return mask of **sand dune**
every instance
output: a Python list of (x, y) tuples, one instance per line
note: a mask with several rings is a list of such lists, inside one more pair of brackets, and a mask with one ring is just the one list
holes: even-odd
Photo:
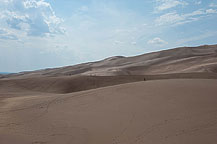
[[(111, 76), (98, 77), (94, 76), (74, 76), (68, 77), (64, 76), (66, 77), (43, 77), (16, 79), (8, 79), (0, 80), (0, 92), (5, 93), (6, 93), (17, 92), (15, 93), (26, 91), (31, 92), (35, 92), (56, 93), (69, 93), (86, 90), (91, 89), (108, 86), (114, 85), (139, 81), (143, 81), (145, 77), (141, 76), (128, 76), (130, 77), (124, 76), (115, 76), (117, 77)], [(216, 77), (217, 79), (217, 74)]]
[(0, 93), (5, 93), (3, 94), (9, 93), (30, 92), (54, 93), (58, 93), (60, 94), (76, 92), (86, 90), (92, 89), (109, 86), (127, 83), (143, 81), (157, 80), (164, 79), (202, 79), (200, 78), (207, 79), (217, 79), (217, 73), (175, 73), (173, 74), (149, 75), (141, 75), (133, 76), (135, 75), (127, 76), (73, 76), (45, 77), (31, 77), (19, 79), (6, 79), (0, 80)]
[(151, 53), (133, 57), (124, 57), (120, 56), (108, 58), (101, 61), (59, 68), (49, 69), (5, 75), (0, 75), (0, 144), (105, 144), (154, 144), (158, 143), (165, 144), (192, 144), (217, 143), (217, 95), (217, 45), (211, 46), (203, 46), (191, 48), (187, 47)]
[(24, 72), (17, 74), (12, 74), (11, 77), (15, 76), (17, 78), (18, 76), (24, 78), (22, 77), (51, 76), (62, 76), (81, 75), (104, 76), (130, 75), (151, 75), (158, 74), (181, 73), (189, 73), (202, 72), (206, 72), (217, 73), (217, 45), (210, 45), (212, 46), (205, 45), (207, 46), (191, 47), (186, 47), (167, 50), (145, 54), (143, 55), (132, 57), (124, 57), (120, 56), (108, 58), (104, 60), (100, 61), (81, 64), (78, 65), (59, 68), (41, 70), (37, 71), (29, 72)]
[(0, 137), (1, 143), (8, 144), (14, 143), (19, 144), (28, 144), (32, 143), (37, 144), (66, 144), (70, 143), (83, 144), (150, 144), (157, 143), (168, 144), (172, 143), (181, 144), (190, 144), (195, 143), (199, 144), (210, 143), (216, 143), (217, 139), (217, 99), (216, 95), (217, 91), (217, 80), (199, 80), (161, 80), (132, 83), (86, 91), (68, 94), (46, 94), (40, 95), (34, 94), (27, 96), (4, 99), (1, 103), (0, 120)]

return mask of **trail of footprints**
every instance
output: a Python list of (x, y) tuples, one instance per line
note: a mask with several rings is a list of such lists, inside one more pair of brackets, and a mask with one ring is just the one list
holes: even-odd
[(120, 140), (118, 136), (114, 137), (112, 140), (112, 144), (121, 144)]
[(131, 144), (136, 143), (143, 143), (146, 136), (156, 130), (163, 126), (168, 124), (172, 122), (180, 120), (181, 119), (176, 118), (178, 119), (165, 120), (162, 122), (155, 124), (150, 127), (146, 129), (136, 137), (134, 142)]

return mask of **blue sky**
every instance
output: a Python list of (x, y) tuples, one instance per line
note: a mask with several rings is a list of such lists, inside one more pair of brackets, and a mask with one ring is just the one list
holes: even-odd
[(40, 69), (51, 67), (56, 67), (81, 63), (85, 62), (99, 60), (111, 56), (121, 55), (126, 56), (131, 56), (159, 50), (184, 46), (195, 46), (207, 44), (216, 44), (217, 32), (217, 0), (0, 0), (0, 71), (9, 72), (15, 72)]

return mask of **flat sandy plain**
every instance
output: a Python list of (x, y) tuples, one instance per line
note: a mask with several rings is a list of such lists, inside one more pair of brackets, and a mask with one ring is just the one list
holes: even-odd
[[(93, 64), (96, 65), (101, 63), (100, 68), (91, 68), (84, 72), (83, 70), (75, 74), (74, 68), (82, 69), (82, 65), (55, 69), (43, 70), (32, 72), (28, 72), (6, 76), (2, 76), (0, 80), (0, 144), (217, 144), (217, 77), (214, 53), (211, 53), (212, 56), (203, 58), (204, 63), (198, 62), (196, 66), (192, 64), (184, 74), (177, 70), (173, 71), (177, 65), (166, 63), (170, 69), (166, 68), (167, 72), (161, 74), (155, 65), (146, 72), (141, 71), (146, 68), (124, 66), (122, 70), (119, 66), (119, 72), (127, 69), (132, 71), (125, 74), (108, 70), (109, 64), (108, 59)], [(139, 73), (140, 70), (141, 75), (132, 75), (133, 71)], [(97, 71), (99, 75), (93, 76), (93, 71)], [(154, 75), (150, 74), (152, 68)], [(123, 66), (119, 61), (118, 65)], [(103, 74), (107, 69), (108, 73)], [(216, 45), (212, 50), (216, 50)], [(101, 66), (103, 62), (105, 66)]]

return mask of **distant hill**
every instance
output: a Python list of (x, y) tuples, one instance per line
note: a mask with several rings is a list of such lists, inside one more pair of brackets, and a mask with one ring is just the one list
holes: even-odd
[(11, 74), (10, 73), (6, 72), (0, 72), (1, 75)]
[(160, 74), (183, 73), (217, 73), (217, 45), (203, 45), (205, 46), (193, 47), (184, 47), (154, 52), (137, 56), (131, 57), (127, 57), (119, 56), (107, 58), (101, 61), (85, 63), (77, 65), (57, 68), (40, 70), (36, 71), (28, 72), (24, 72), (17, 74), (10, 75), (13, 76), (25, 77), (40, 76), (72, 76), (76, 75), (95, 76), (109, 76), (132, 75), (156, 75)]

